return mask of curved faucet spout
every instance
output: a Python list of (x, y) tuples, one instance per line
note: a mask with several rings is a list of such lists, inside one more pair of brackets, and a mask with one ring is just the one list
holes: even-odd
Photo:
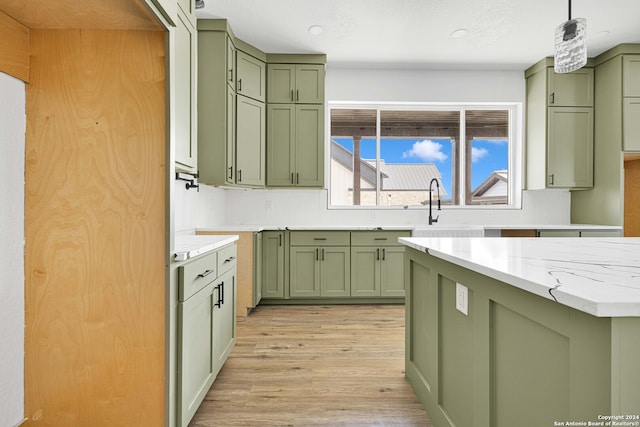
[(429, 225), (431, 225), (436, 222), (438, 221), (439, 215), (434, 218), (433, 219), (432, 212), (432, 200), (433, 184), (435, 181), (437, 193), (438, 198), (437, 199), (438, 205), (437, 210), (440, 211), (441, 209), (440, 193), (439, 188), (439, 183), (437, 178), (433, 178), (430, 182), (429, 187), (429, 222), (428, 220)]

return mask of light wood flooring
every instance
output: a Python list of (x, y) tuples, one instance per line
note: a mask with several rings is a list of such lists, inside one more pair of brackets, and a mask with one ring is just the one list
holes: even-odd
[(237, 344), (191, 423), (191, 427), (206, 426), (431, 426), (429, 419), (404, 376), (404, 305), (337, 305), (333, 306), (259, 306), (246, 318), (238, 318)]

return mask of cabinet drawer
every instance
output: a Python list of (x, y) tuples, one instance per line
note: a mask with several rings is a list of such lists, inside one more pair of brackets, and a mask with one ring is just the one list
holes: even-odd
[(193, 260), (179, 267), (179, 301), (184, 301), (214, 280), (217, 276), (217, 252), (212, 252), (193, 259)]
[(401, 246), (397, 239), (400, 237), (410, 237), (410, 231), (356, 231), (351, 233), (351, 246)]
[(350, 246), (350, 233), (346, 231), (292, 231), (290, 234), (290, 246)]
[(237, 244), (233, 244), (222, 248), (218, 251), (217, 264), (217, 271), (218, 275), (220, 275), (227, 271), (236, 266), (237, 260)]

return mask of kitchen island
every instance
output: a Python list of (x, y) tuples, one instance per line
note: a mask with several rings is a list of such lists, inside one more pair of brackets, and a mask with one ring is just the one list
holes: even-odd
[(583, 238), (524, 238), (494, 239), (472, 238), (401, 238), (400, 242), (407, 246), (405, 262), (406, 312), (406, 375), (436, 426), (553, 426), (612, 421), (611, 416), (635, 426), (640, 423), (640, 238)]

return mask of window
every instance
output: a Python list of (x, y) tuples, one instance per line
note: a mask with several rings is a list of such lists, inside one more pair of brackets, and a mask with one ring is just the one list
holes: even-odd
[(459, 107), (425, 106), (406, 108), (399, 106), (344, 106), (330, 104), (331, 139), (330, 146), (330, 205), (335, 206), (421, 206), (429, 203), (429, 197), (449, 205), (511, 205), (515, 188), (509, 177), (513, 172), (514, 156), (512, 132), (515, 105)]

